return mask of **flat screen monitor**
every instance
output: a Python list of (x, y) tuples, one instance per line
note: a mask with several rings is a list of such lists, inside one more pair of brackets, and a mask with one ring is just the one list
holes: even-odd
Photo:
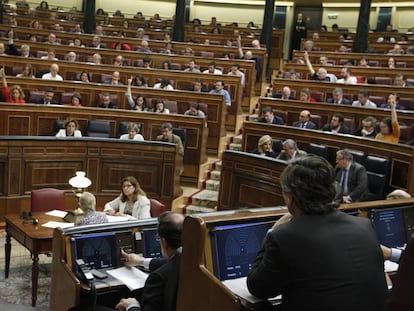
[(250, 223), (216, 226), (211, 229), (211, 235), (214, 269), (217, 277), (221, 280), (233, 279), (246, 276), (250, 271), (255, 258), (262, 245), (267, 232), (271, 224), (266, 222)]
[(119, 266), (119, 251), (117, 245), (116, 235), (115, 232), (106, 232), (102, 233), (90, 234), (73, 237), (75, 259), (83, 259), (86, 265), (90, 269), (106, 269)]
[(406, 244), (408, 239), (412, 232), (412, 228), (414, 223), (414, 211), (413, 207), (404, 207), (398, 208), (376, 210), (371, 210), (371, 220), (376, 231), (379, 243), (388, 247), (404, 247)]
[(157, 227), (152, 229), (145, 229), (142, 231), (143, 245), (143, 256), (147, 258), (155, 258), (162, 257), (160, 241), (159, 240)]

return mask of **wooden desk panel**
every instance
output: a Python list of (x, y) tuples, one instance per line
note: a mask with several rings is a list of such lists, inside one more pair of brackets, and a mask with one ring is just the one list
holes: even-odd
[(179, 183), (179, 172), (181, 159), (177, 154), (177, 147), (173, 144), (158, 142), (129, 142), (116, 139), (36, 137), (17, 137), (3, 136), (0, 141), (0, 174), (3, 178), (2, 188), (0, 192), (0, 218), (9, 213), (19, 213), (23, 210), (18, 204), (22, 198), (30, 195), (31, 190), (48, 187), (66, 190), (71, 190), (68, 181), (78, 171), (85, 171), (93, 184), (87, 189), (103, 200), (108, 200), (119, 195), (121, 178), (130, 175), (135, 176), (148, 196), (159, 199), (170, 209), (172, 201), (183, 193)]
[[(228, 110), (226, 121), (226, 125), (230, 130), (235, 131), (237, 127), (238, 116), (241, 112), (242, 94), (242, 87), (240, 83), (240, 77), (236, 76), (222, 75), (219, 76), (215, 75), (188, 73), (180, 71), (169, 71), (168, 75), (170, 79), (174, 79), (176, 85), (183, 83), (190, 86), (198, 77), (210, 85), (214, 85), (217, 80), (223, 80), (229, 87), (232, 103), (231, 107)], [(167, 75), (164, 70), (149, 69), (130, 67), (120, 67), (116, 70), (120, 72), (121, 77), (129, 77), (137, 74), (141, 74), (149, 80), (149, 84), (152, 85)], [(34, 70), (47, 70), (53, 62), (32, 58), (28, 59), (11, 57), (0, 57), (0, 61), (2, 61), (3, 65), (10, 68), (14, 66), (17, 59), (22, 64), (29, 63), (33, 65)], [(113, 66), (105, 65), (95, 66), (95, 65), (81, 63), (82, 69), (100, 77), (103, 74), (111, 74), (114, 70)], [(60, 61), (59, 64), (60, 74), (64, 77), (68, 74), (73, 74), (79, 72), (80, 63), (75, 63)], [(95, 94), (99, 94), (106, 91), (110, 92), (112, 90), (107, 88), (109, 85), (101, 84), (95, 87)], [(130, 108), (123, 95), (118, 97), (120, 104), (120, 108)], [(125, 92), (126, 88), (125, 86), (114, 87), (113, 91), (117, 88), (119, 93)], [(82, 83), (71, 84), (72, 92)], [(60, 81), (48, 81), (49, 84), (55, 85), (59, 85)], [(137, 91), (145, 90), (145, 88), (138, 88)], [(196, 93), (199, 99), (201, 103), (200, 95)], [(19, 79), (20, 82), (28, 79)], [(97, 97), (96, 95), (92, 100)]]
[(218, 206), (218, 210), (228, 210), (244, 208), (264, 207), (284, 205), (284, 200), (282, 194), (279, 177), (286, 166), (285, 162), (248, 153), (227, 150), (222, 153), (222, 166)]
[[(212, 153), (217, 154), (220, 147), (221, 137), (225, 137), (225, 106), (223, 96), (203, 93), (201, 99), (199, 93), (180, 91), (166, 91), (149, 88), (133, 88), (132, 92), (133, 96), (141, 94), (148, 98), (160, 98), (177, 101), (179, 113), (184, 113), (188, 108), (191, 102), (200, 102), (208, 105), (207, 122), (198, 120), (199, 118), (173, 114), (169, 115), (163, 115), (161, 120), (159, 114), (151, 113), (142, 113), (129, 110), (129, 105), (125, 98), (125, 87), (119, 87), (92, 83), (88, 84), (63, 81), (50, 81), (39, 79), (28, 79), (8, 78), (9, 85), (18, 84), (26, 91), (28, 100), (29, 90), (44, 90), (51, 85), (55, 90), (55, 98), (59, 99), (61, 93), (78, 91), (82, 96), (84, 105), (89, 107), (81, 107), (57, 106), (59, 109), (52, 115), (45, 113), (34, 119), (22, 114), (9, 114), (7, 123), (0, 124), (0, 130), (3, 126), (3, 135), (54, 135), (54, 123), (56, 119), (64, 119), (71, 116), (78, 119), (81, 131), (85, 134), (87, 127), (87, 120), (99, 117), (106, 120), (113, 120), (112, 137), (119, 137), (118, 130), (120, 122), (127, 121), (142, 123), (141, 131), (145, 139), (155, 139), (161, 131), (155, 126), (152, 130), (145, 120), (149, 119), (158, 121), (154, 124), (159, 125), (163, 122), (171, 122), (174, 126), (186, 128), (194, 122), (204, 127), (208, 126), (208, 130), (199, 130), (200, 136), (191, 136), (188, 148), (192, 149), (204, 146)], [(110, 110), (94, 108), (96, 97), (105, 91), (117, 96), (120, 109)], [(34, 112), (47, 107), (27, 104), (24, 107), (31, 107)], [(207, 142), (195, 142), (203, 138), (208, 134)], [(26, 108), (21, 108), (17, 105), (17, 111), (26, 111)], [(4, 110), (11, 105), (0, 105)], [(202, 159), (206, 159), (206, 155), (202, 155)], [(206, 151), (200, 150), (201, 154)]]
[(414, 193), (414, 150), (411, 146), (400, 144), (396, 144), (366, 139), (349, 135), (335, 134), (314, 130), (310, 130), (286, 126), (270, 125), (257, 122), (250, 122), (248, 121), (243, 123), (243, 134), (242, 151), (248, 151), (257, 146), (257, 142), (260, 137), (267, 134), (277, 139), (294, 139), (297, 143), (299, 148), (305, 150), (310, 143), (325, 145), (332, 150), (336, 150), (345, 148), (362, 151), (365, 155), (369, 155), (381, 157), (390, 159), (391, 165), (390, 179), (389, 184), (391, 187), (402, 188), (410, 193)]

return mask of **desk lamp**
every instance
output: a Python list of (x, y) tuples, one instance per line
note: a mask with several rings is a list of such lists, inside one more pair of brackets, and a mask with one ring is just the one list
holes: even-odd
[[(82, 194), (85, 190), (87, 188), (92, 184), (91, 180), (85, 176), (86, 174), (85, 172), (81, 171), (77, 171), (75, 176), (69, 179), (68, 183), (72, 186), (73, 190), (72, 189), (79, 202), (79, 199)], [(69, 222), (77, 222), (78, 218), (82, 216), (83, 216), (83, 212), (78, 205), (78, 206), (75, 210), (69, 211), (68, 212), (64, 219)]]

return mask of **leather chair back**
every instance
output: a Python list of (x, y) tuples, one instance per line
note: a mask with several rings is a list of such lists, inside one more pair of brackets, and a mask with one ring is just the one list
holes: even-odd
[(31, 212), (45, 212), (50, 211), (55, 209), (62, 210), (66, 210), (65, 203), (65, 195), (64, 191), (52, 188), (41, 188), (43, 189), (32, 190), (31, 195)]

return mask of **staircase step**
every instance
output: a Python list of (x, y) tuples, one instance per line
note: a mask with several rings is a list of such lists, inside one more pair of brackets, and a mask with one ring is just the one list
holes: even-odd
[(229, 145), (229, 149), (232, 150), (237, 151), (241, 151), (242, 149), (242, 145), (239, 143), (230, 143)]
[(243, 139), (243, 135), (241, 133), (240, 135), (234, 136), (232, 142), (232, 143), (241, 144)]
[(209, 190), (215, 191), (219, 191), (220, 185), (220, 181), (218, 180), (207, 180), (206, 183), (206, 189)]
[(221, 159), (220, 161), (217, 161), (213, 164), (212, 169), (215, 170), (221, 171), (222, 163)]
[(211, 179), (216, 181), (220, 181), (221, 175), (221, 171), (217, 170), (210, 171), (210, 175), (209, 173)]
[(218, 191), (207, 190), (203, 190), (190, 197), (192, 198), (191, 199), (191, 204), (193, 205), (210, 208), (214, 208), (217, 206), (218, 198)]

